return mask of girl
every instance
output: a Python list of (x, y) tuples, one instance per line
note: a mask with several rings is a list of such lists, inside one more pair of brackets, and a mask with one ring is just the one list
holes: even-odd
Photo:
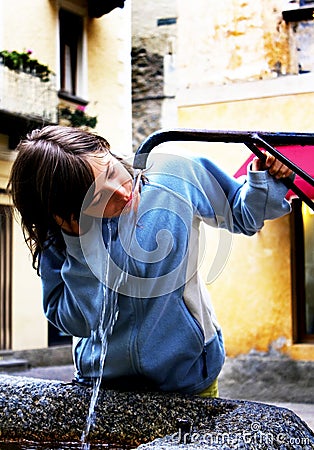
[(25, 239), (33, 256), (33, 264), (40, 274), (43, 288), (43, 306), (47, 319), (63, 332), (73, 337), (73, 354), (75, 366), (75, 380), (89, 383), (96, 377), (102, 377), (103, 386), (128, 389), (145, 388), (217, 396), (217, 378), (223, 364), (225, 355), (221, 331), (213, 310), (208, 292), (197, 272), (200, 247), (200, 222), (227, 229), (232, 233), (254, 234), (262, 228), (265, 220), (277, 218), (290, 212), (290, 204), (284, 199), (287, 190), (279, 178), (292, 176), (292, 171), (268, 153), (264, 164), (256, 157), (248, 171), (247, 180), (241, 183), (226, 174), (206, 158), (175, 157), (164, 154), (150, 155), (150, 168), (146, 175), (135, 179), (132, 167), (112, 153), (105, 138), (79, 129), (57, 126), (49, 126), (31, 132), (18, 146), (18, 155), (13, 165), (9, 184), (14, 204), (20, 214)]

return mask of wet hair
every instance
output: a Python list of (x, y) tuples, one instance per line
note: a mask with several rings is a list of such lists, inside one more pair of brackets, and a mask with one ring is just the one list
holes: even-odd
[[(87, 192), (94, 182), (94, 177), (92, 169), (86, 158), (91, 155), (110, 151), (110, 144), (102, 137), (81, 129), (59, 126), (47, 126), (41, 129), (33, 130), (17, 145), (18, 154), (13, 164), (8, 185), (14, 205), (20, 214), (24, 238), (32, 254), (34, 268), (39, 269), (40, 254), (45, 247), (53, 242), (61, 248), (65, 247), (60, 227), (55, 222), (54, 218), (56, 214), (66, 221), (70, 221), (72, 214), (78, 221), (82, 205)], [(133, 176), (133, 168), (121, 159), (113, 155), (120, 161)]]

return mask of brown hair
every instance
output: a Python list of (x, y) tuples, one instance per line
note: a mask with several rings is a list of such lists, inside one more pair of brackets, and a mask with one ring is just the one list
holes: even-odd
[[(64, 243), (61, 232), (54, 219), (55, 214), (69, 222), (72, 214), (78, 220), (85, 195), (94, 181), (93, 172), (85, 156), (110, 150), (110, 145), (105, 139), (95, 134), (76, 128), (57, 126), (48, 126), (32, 131), (17, 146), (18, 154), (12, 168), (8, 187), (11, 191), (13, 203), (21, 215), (21, 222), (25, 240), (32, 254), (33, 260), (33, 267), (39, 269), (39, 256), (45, 245), (55, 242), (64, 247)], [(119, 158), (118, 158), (125, 165), (131, 174), (133, 168)]]

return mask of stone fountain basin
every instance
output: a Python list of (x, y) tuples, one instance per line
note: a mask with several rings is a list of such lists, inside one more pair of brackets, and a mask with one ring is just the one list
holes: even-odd
[[(192, 396), (168, 393), (142, 392), (123, 392), (111, 390), (102, 390), (97, 401), (95, 422), (90, 433), (89, 442), (100, 442), (134, 448), (150, 448), (158, 449), (177, 448), (238, 449), (314, 449), (314, 432), (295, 413), (287, 409), (256, 402), (221, 399), (209, 399)], [(0, 439), (64, 442), (69, 441), (80, 441), (82, 432), (85, 428), (92, 388), (58, 381), (0, 375)], [(193, 425), (191, 433), (184, 434), (184, 429), (178, 429), (178, 419), (190, 421)]]

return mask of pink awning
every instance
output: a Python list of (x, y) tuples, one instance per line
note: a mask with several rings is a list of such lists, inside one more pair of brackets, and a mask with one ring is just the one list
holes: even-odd
[[(307, 146), (294, 145), (289, 146), (276, 146), (276, 149), (301, 169), (312, 177), (314, 177), (314, 146), (306, 145)], [(304, 180), (297, 174), (294, 182), (310, 199), (314, 199), (314, 187)], [(253, 153), (243, 164), (234, 175), (236, 178), (243, 175), (246, 175), (247, 171), (247, 167), (250, 162), (255, 156)], [(296, 196), (296, 195), (293, 191), (289, 190), (286, 197), (289, 199)]]

